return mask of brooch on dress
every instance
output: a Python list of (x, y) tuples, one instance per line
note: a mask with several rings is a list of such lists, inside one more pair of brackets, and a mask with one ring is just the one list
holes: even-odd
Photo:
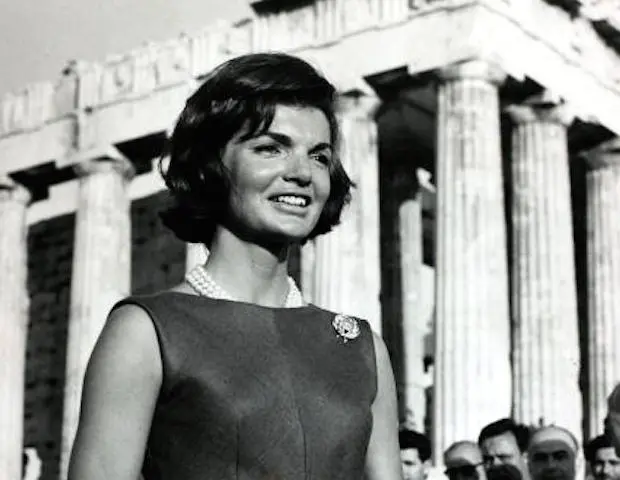
[(337, 337), (343, 340), (343, 343), (346, 343), (350, 340), (354, 339), (358, 337), (360, 333), (360, 329), (358, 321), (354, 318), (346, 315), (340, 314), (336, 314), (333, 320), (332, 324), (337, 334)]

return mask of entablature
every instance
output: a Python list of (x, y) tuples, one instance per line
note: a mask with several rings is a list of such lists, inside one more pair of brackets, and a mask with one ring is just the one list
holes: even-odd
[[(370, 89), (365, 79), (378, 73), (404, 67), (412, 77), (455, 63), (474, 58), (482, 58), (496, 63), (515, 79), (531, 79), (560, 96), (575, 107), (582, 118), (600, 123), (620, 135), (620, 55), (601, 35), (600, 22), (609, 22), (613, 15), (603, 15), (600, 5), (585, 5), (585, 0), (573, 0), (584, 14), (579, 17), (569, 11), (570, 0), (552, 3), (540, 0), (299, 0), (292, 1), (263, 0), (254, 3), (255, 16), (233, 23), (220, 22), (194, 34), (180, 36), (161, 43), (150, 43), (122, 54), (109, 55), (103, 62), (71, 62), (57, 81), (31, 85), (19, 92), (6, 94), (0, 105), (0, 172), (12, 172), (50, 161), (100, 142), (115, 144), (169, 129), (181, 108), (184, 100), (211, 68), (234, 56), (255, 51), (277, 50), (289, 52), (308, 59), (318, 67), (344, 92)], [(62, 137), (56, 143), (51, 137), (57, 133)]]

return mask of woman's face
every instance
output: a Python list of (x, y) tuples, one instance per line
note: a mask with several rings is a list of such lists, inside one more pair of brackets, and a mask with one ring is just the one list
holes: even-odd
[(231, 213), (230, 224), (258, 240), (294, 242), (306, 238), (316, 225), (330, 193), (330, 166), (332, 159), (331, 133), (327, 117), (319, 110), (314, 108), (277, 105), (272, 123), (267, 131), (259, 137), (242, 140), (244, 130), (234, 136), (225, 147), (222, 162), (229, 171), (231, 183)]

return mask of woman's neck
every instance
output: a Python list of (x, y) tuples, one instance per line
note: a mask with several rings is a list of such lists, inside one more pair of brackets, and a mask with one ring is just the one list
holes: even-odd
[(282, 306), (286, 298), (289, 288), (288, 279), (288, 246), (285, 245), (278, 249), (269, 248), (242, 240), (227, 229), (218, 229), (212, 242), (206, 264), (206, 268), (217, 284), (237, 300), (261, 305), (278, 307)]

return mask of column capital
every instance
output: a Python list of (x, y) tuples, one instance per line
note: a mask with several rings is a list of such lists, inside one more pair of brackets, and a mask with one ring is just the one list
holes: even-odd
[(25, 205), (29, 205), (31, 198), (31, 193), (27, 188), (11, 179), (8, 175), (0, 175), (0, 201), (11, 201)]
[(580, 156), (585, 159), (586, 163), (590, 170), (594, 170), (616, 166), (620, 166), (620, 137), (616, 137), (607, 141), (588, 151), (582, 152), (581, 151)]
[(73, 158), (72, 166), (77, 176), (82, 177), (101, 172), (114, 171), (121, 175), (127, 179), (131, 179), (135, 173), (135, 169), (131, 162), (113, 146), (99, 147), (82, 151)]
[(374, 119), (376, 113), (382, 101), (375, 95), (358, 92), (353, 93), (343, 94), (338, 95), (337, 108), (338, 113), (348, 114), (360, 119)]
[(560, 98), (547, 91), (545, 91), (540, 94), (535, 95), (528, 98), (522, 103), (508, 106), (505, 111), (516, 124), (540, 123), (553, 123), (568, 127), (575, 118), (574, 114), (566, 103)]
[(498, 64), (482, 59), (472, 59), (466, 61), (455, 63), (442, 68), (438, 70), (438, 77), (443, 81), (449, 81), (467, 79), (476, 79), (483, 80), (496, 85), (502, 84), (507, 77), (506, 73)]

